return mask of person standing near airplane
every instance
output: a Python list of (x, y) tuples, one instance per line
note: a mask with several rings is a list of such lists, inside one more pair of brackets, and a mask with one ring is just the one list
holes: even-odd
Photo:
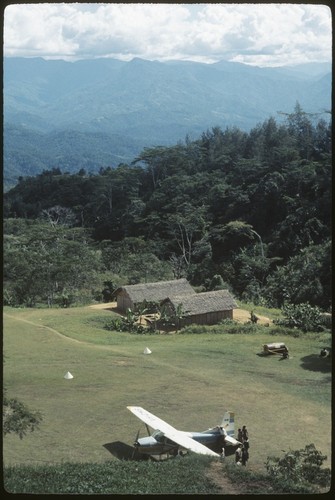
[(241, 464), (242, 454), (242, 449), (240, 445), (236, 450), (235, 453), (235, 459), (236, 465), (240, 465)]
[(242, 446), (241, 457), (241, 462), (243, 466), (246, 466), (247, 460), (248, 462), (249, 454), (247, 450), (246, 450), (244, 445)]

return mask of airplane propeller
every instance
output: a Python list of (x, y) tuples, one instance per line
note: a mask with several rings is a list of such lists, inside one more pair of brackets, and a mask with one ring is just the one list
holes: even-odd
[(138, 440), (140, 432), (140, 428), (137, 433), (136, 437), (134, 441), (134, 445), (135, 447), (138, 443)]

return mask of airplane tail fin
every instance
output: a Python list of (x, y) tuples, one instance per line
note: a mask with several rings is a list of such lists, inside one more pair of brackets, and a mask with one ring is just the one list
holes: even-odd
[(234, 415), (236, 415), (232, 412), (226, 411), (223, 417), (223, 418), (221, 426), (226, 430), (228, 436), (234, 437), (235, 432), (234, 419)]

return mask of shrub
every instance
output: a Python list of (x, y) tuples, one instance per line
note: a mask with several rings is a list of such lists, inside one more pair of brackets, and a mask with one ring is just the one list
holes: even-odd
[(55, 296), (54, 303), (63, 308), (66, 308), (72, 305), (75, 301), (75, 296), (73, 293), (67, 292), (64, 291), (64, 292)]
[(148, 331), (152, 332), (153, 331), (152, 327), (150, 330), (146, 328), (142, 325), (135, 322), (131, 320), (131, 319), (128, 315), (126, 318), (122, 317), (118, 318), (118, 317), (112, 319), (104, 325), (104, 329), (109, 331), (126, 332), (141, 334), (145, 333)]
[(18, 305), (17, 297), (16, 297), (14, 292), (12, 290), (5, 288), (4, 287), (3, 294), (3, 305), (5, 306), (9, 306), (14, 307)]
[(299, 329), (292, 329), (284, 326), (278, 325), (275, 326), (269, 330), (269, 335), (274, 336), (282, 337), (283, 336), (288, 336), (296, 338), (302, 337), (304, 335), (302, 331)]
[(117, 331), (121, 332), (122, 331), (126, 331), (125, 324), (122, 318), (114, 318), (104, 325), (104, 329), (105, 329), (109, 331)]
[(229, 319), (225, 319), (215, 325), (201, 325), (193, 324), (183, 327), (180, 331), (180, 333), (185, 334), (201, 334), (205, 333), (216, 334), (240, 334), (259, 333), (263, 331), (266, 327), (261, 326), (250, 323), (242, 324), (233, 320)]
[(67, 463), (48, 465), (17, 465), (4, 468), (4, 485), (7, 492), (12, 494), (49, 495), (61, 494), (66, 495), (95, 495), (156, 495), (187, 494), (191, 495), (204, 494), (217, 494), (219, 490), (215, 482), (206, 475), (211, 463), (209, 457), (195, 456), (158, 462), (127, 460), (115, 461), (111, 460), (104, 463)]
[(320, 310), (317, 306), (312, 306), (308, 303), (302, 303), (300, 304), (285, 304), (282, 311), (285, 317), (281, 319), (274, 320), (274, 323), (280, 325), (285, 326), (291, 328), (298, 328), (304, 332), (311, 331), (317, 332), (325, 330), (322, 324), (322, 315)]
[(19, 435), (21, 440), (28, 432), (33, 432), (39, 426), (42, 421), (42, 415), (39, 411), (31, 412), (24, 403), (15, 398), (7, 398), (5, 395), (3, 402), (3, 435), (13, 433)]
[(265, 465), (270, 476), (276, 479), (287, 481), (297, 484), (302, 484), (305, 482), (326, 487), (330, 485), (330, 468), (321, 468), (324, 461), (328, 458), (316, 449), (314, 444), (309, 444), (303, 449), (286, 452), (283, 458), (275, 457), (268, 457)]

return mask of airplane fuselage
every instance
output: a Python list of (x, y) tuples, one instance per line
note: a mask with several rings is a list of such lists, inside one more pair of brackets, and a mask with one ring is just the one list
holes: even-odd
[[(166, 437), (163, 433), (157, 430), (150, 436), (138, 439), (135, 445), (140, 453), (152, 455), (173, 454), (177, 454), (179, 450), (183, 450), (183, 447)], [(212, 450), (221, 453), (224, 445), (224, 435), (220, 427), (217, 427), (203, 432), (182, 432), (187, 436), (202, 444)], [(225, 451), (229, 448), (236, 448), (233, 446), (228, 446)]]

